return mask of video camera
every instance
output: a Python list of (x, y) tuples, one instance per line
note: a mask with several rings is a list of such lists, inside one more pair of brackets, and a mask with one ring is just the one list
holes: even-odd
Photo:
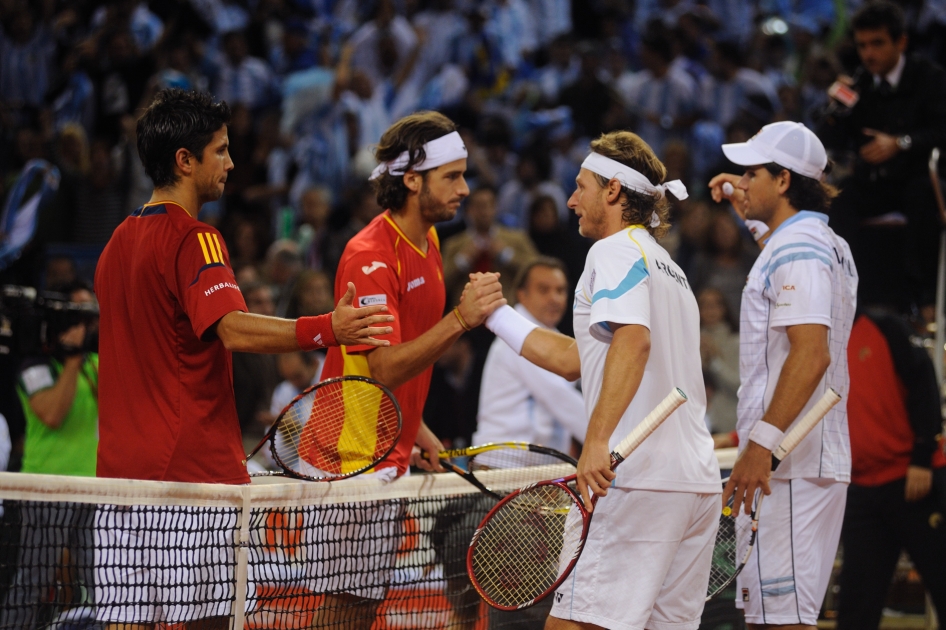
[[(39, 292), (31, 287), (5, 285), (0, 288), (0, 354), (13, 354), (23, 357), (41, 354), (59, 357), (98, 351), (98, 326), (99, 308), (97, 302), (87, 303), (73, 302), (69, 294), (52, 292)], [(80, 324), (87, 326), (83, 344), (76, 346), (67, 346), (60, 342), (60, 336), (71, 328)]]

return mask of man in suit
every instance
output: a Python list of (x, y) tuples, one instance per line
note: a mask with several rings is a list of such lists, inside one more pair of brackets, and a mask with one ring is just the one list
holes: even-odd
[(883, 0), (865, 4), (852, 19), (855, 42), (862, 65), (848, 83), (856, 94), (847, 101), (850, 107), (832, 103), (818, 133), (829, 149), (855, 151), (853, 174), (841, 184), (842, 193), (832, 205), (832, 222), (851, 245), (855, 261), (862, 271), (861, 300), (873, 303), (894, 300), (903, 308), (912, 301), (932, 305), (935, 289), (939, 227), (935, 201), (926, 165), (933, 147), (946, 148), (946, 72), (929, 61), (906, 56), (907, 40), (903, 12), (896, 4)]
[(515, 296), (514, 281), (520, 269), (532, 259), (538, 256), (538, 252), (526, 233), (521, 230), (504, 227), (496, 223), (497, 209), (497, 199), (495, 191), (491, 187), (483, 186), (472, 191), (466, 201), (465, 212), (467, 230), (445, 241), (443, 252), (445, 283), (453, 304), (458, 301), (471, 272), (499, 272), (504, 296), (511, 304)]

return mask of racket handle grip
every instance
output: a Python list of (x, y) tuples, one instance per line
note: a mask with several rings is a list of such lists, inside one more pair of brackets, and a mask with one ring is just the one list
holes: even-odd
[(833, 388), (829, 388), (821, 398), (783, 439), (779, 446), (772, 452), (772, 470), (774, 471), (781, 462), (810, 432), (823, 418), (842, 398)]
[(632, 432), (619, 443), (612, 452), (612, 467), (626, 458), (665, 420), (679, 407), (687, 401), (687, 397), (681, 389), (675, 388), (668, 396), (637, 425)]

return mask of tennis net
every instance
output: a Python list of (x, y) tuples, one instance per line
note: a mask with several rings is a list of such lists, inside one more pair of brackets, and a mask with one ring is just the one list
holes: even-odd
[[(473, 530), (495, 502), (452, 473), (415, 475), (387, 484), (364, 476), (333, 483), (306, 483), (263, 477), (247, 487), (0, 473), (0, 630), (24, 629), (91, 630), (114, 624), (149, 624), (176, 629), (199, 619), (212, 628), (295, 630), (313, 628), (470, 628), (540, 628), (552, 601), (525, 611), (506, 613), (487, 608), (466, 578), (466, 552)], [(500, 470), (488, 472), (487, 485), (500, 492), (514, 489)], [(535, 481), (560, 476), (568, 467), (536, 467)]]

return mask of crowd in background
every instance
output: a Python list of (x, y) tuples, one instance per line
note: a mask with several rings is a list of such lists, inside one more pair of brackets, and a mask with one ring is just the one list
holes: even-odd
[[(631, 129), (647, 141), (669, 168), (668, 178), (686, 182), (691, 198), (673, 202), (673, 230), (662, 242), (687, 274), (701, 308), (705, 380), (713, 395), (708, 422), (716, 433), (735, 427), (740, 293), (758, 249), (729, 207), (709, 201), (705, 182), (717, 171), (741, 172), (723, 159), (720, 144), (747, 140), (765, 123), (789, 119), (813, 126), (828, 101), (826, 90), (841, 73), (851, 74), (859, 63), (847, 23), (859, 0), (582, 0), (166, 0), (161, 2), (74, 0), (0, 0), (0, 197), (10, 199), (22, 170), (42, 159), (54, 165), (58, 178), (45, 200), (30, 243), (0, 268), (0, 284), (46, 288), (92, 276), (95, 260), (117, 225), (151, 196), (151, 185), (136, 155), (135, 114), (163, 87), (204, 90), (229, 103), (234, 113), (228, 131), (234, 164), (222, 200), (203, 206), (199, 218), (221, 229), (249, 311), (291, 317), (321, 314), (333, 309), (334, 271), (347, 241), (381, 211), (366, 178), (376, 164), (371, 150), (385, 128), (404, 114), (421, 109), (439, 109), (459, 124), (469, 153), (467, 179), (473, 192), (454, 221), (438, 226), (451, 309), (469, 271), (499, 270), (507, 288), (524, 261), (541, 254), (564, 260), (573, 288), (591, 242), (578, 235), (576, 219), (565, 205), (591, 138), (612, 129)], [(468, 440), (475, 426), (475, 393), (490, 334), (476, 330), (438, 363), (432, 406), (463, 409), (452, 423), (426, 419), (449, 444)], [(314, 379), (311, 359), (293, 362), (235, 356), (237, 402), (246, 436), (258, 436), (273, 417), (272, 391), (295, 368), (300, 386)], [(906, 3), (911, 50), (938, 61), (946, 55), (946, 2)], [(24, 431), (13, 404), (3, 408), (15, 444)], [(16, 366), (4, 370), (4, 392), (11, 388)], [(844, 173), (845, 155), (836, 155), (836, 178)], [(571, 332), (570, 314), (560, 328)]]

